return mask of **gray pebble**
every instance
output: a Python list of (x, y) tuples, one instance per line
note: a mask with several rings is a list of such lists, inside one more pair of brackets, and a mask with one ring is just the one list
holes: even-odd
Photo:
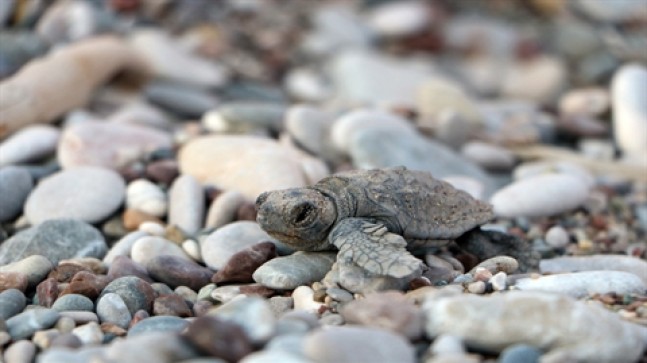
[(156, 82), (149, 85), (145, 91), (147, 99), (152, 103), (160, 106), (182, 116), (191, 117), (199, 117), (209, 110), (214, 108), (218, 105), (218, 100), (205, 91), (198, 88), (166, 82)]
[(205, 193), (197, 179), (190, 175), (184, 174), (175, 179), (169, 191), (168, 224), (177, 226), (189, 235), (194, 235), (201, 229), (204, 218)]
[(86, 222), (72, 219), (56, 219), (47, 221), (16, 234), (0, 245), (0, 266), (20, 260), (31, 255), (42, 255), (48, 258), (52, 263), (57, 264), (60, 260), (78, 257), (93, 257), (102, 258), (106, 252), (107, 246), (104, 238), (98, 230)]
[(23, 312), (8, 319), (6, 322), (9, 333), (14, 340), (24, 339), (32, 336), (36, 331), (49, 328), (53, 326), (56, 323), (60, 316), (58, 312), (52, 309), (31, 309)]
[(239, 324), (253, 342), (258, 343), (266, 342), (274, 333), (276, 320), (268, 302), (264, 299), (252, 296), (239, 299), (235, 299), (211, 311), (209, 314)]
[(502, 351), (498, 359), (498, 363), (538, 363), (542, 355), (542, 351), (535, 347), (529, 345), (521, 344), (517, 344), (508, 347)]
[(0, 222), (7, 222), (13, 220), (22, 212), (25, 201), (32, 190), (33, 186), (33, 181), (31, 176), (27, 170), (19, 167), (9, 166), (0, 169)]
[(307, 285), (313, 282), (321, 280), (331, 268), (336, 258), (336, 253), (304, 252), (300, 251), (288, 256), (275, 258), (265, 263), (254, 272), (253, 278), (256, 282), (273, 289), (293, 289), (302, 285)]
[(107, 293), (98, 300), (96, 308), (97, 314), (101, 322), (110, 322), (122, 328), (126, 329), (131, 321), (132, 316), (122, 297), (115, 293)]
[(171, 316), (154, 316), (140, 321), (131, 328), (128, 332), (128, 337), (150, 332), (180, 332), (188, 325), (188, 321), (179, 317)]
[(60, 297), (56, 300), (52, 306), (52, 310), (53, 309), (60, 312), (63, 311), (94, 311), (94, 304), (92, 300), (87, 297), (83, 295), (77, 294), (67, 294)]
[(8, 346), (4, 354), (4, 361), (7, 363), (31, 363), (34, 359), (36, 352), (36, 347), (34, 343), (28, 340), (20, 340)]
[(28, 279), (28, 287), (30, 288), (34, 287), (39, 283), (45, 279), (54, 266), (49, 259), (41, 255), (31, 255), (20, 260), (0, 267), (0, 272), (17, 272), (26, 275)]
[(353, 295), (349, 292), (343, 289), (333, 287), (326, 289), (326, 294), (336, 301), (343, 302), (348, 302), (354, 300)]
[(596, 294), (604, 294), (614, 292), (620, 295), (636, 293), (641, 294), (647, 290), (647, 285), (637, 275), (622, 271), (583, 271), (585, 272), (568, 273), (549, 275), (536, 278), (524, 278), (520, 279), (515, 282), (515, 288), (522, 290), (528, 290), (552, 292), (559, 293), (571, 296), (575, 298), (581, 298)]
[(4, 291), (0, 292), (0, 318), (6, 320), (19, 313), (22, 312), (26, 305), (26, 298), (24, 294), (20, 291), (16, 289), (9, 289)]
[(146, 281), (134, 276), (125, 276), (114, 280), (106, 286), (102, 292), (101, 297), (109, 293), (114, 293), (120, 296), (128, 307), (129, 313), (134, 314), (139, 310), (144, 310), (150, 313), (155, 294), (153, 289)]

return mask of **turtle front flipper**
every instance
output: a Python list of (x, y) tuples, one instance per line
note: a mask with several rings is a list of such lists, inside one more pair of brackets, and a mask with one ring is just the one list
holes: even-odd
[(339, 249), (338, 258), (338, 263), (353, 263), (373, 274), (401, 278), (421, 273), (422, 269), (422, 261), (416, 258), (406, 250), (407, 242), (402, 236), (389, 232), (385, 226), (369, 219), (355, 218), (348, 218), (339, 222), (329, 235), (329, 241)]

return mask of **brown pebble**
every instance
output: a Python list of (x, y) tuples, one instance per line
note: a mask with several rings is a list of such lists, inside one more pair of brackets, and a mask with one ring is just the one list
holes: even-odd
[(182, 334), (185, 339), (192, 345), (204, 354), (214, 357), (223, 359), (231, 363), (236, 362), (253, 351), (253, 347), (246, 334), (239, 325), (219, 318), (214, 316), (201, 316), (190, 323)]
[(103, 322), (100, 326), (101, 330), (104, 334), (113, 334), (117, 336), (124, 336), (127, 334), (127, 330), (120, 327), (112, 323), (107, 322)]
[(65, 347), (74, 349), (81, 347), (83, 343), (75, 334), (69, 333), (63, 333), (54, 337), (51, 341), (49, 347)]
[(153, 282), (146, 269), (140, 264), (134, 261), (127, 256), (117, 256), (113, 261), (110, 266), (107, 277), (111, 281), (116, 279), (120, 277), (129, 276), (136, 276), (149, 283)]
[(413, 290), (421, 288), (427, 286), (432, 286), (431, 281), (425, 277), (421, 276), (410, 281), (409, 286), (409, 290)]
[(172, 183), (179, 174), (178, 163), (174, 160), (167, 159), (151, 162), (146, 167), (145, 174), (147, 178), (154, 182), (160, 183), (166, 185), (171, 185)]
[(49, 273), (48, 278), (55, 278), (59, 282), (69, 282), (76, 273), (83, 271), (91, 272), (91, 269), (85, 266), (79, 264), (68, 262), (61, 262)]
[(269, 298), (275, 294), (275, 290), (269, 288), (259, 284), (251, 284), (249, 285), (241, 285), (239, 290), (241, 294), (250, 295), (255, 295), (260, 296), (265, 298)]
[(87, 271), (79, 271), (72, 279), (68, 285), (60, 294), (60, 296), (67, 294), (81, 294), (93, 300), (97, 298), (103, 289), (109, 282), (108, 276), (102, 275), (96, 275)]
[(193, 315), (191, 310), (184, 299), (180, 296), (176, 294), (166, 294), (168, 295), (163, 295), (156, 298), (153, 305), (153, 315), (163, 315), (183, 317), (190, 317)]
[(150, 315), (147, 311), (143, 310), (137, 310), (133, 316), (129, 325), (129, 329), (140, 321), (150, 317)]
[(143, 178), (145, 173), (144, 168), (141, 162), (136, 162), (129, 165), (123, 166), (125, 167), (119, 169), (118, 172), (124, 179), (128, 183), (138, 179)]
[(214, 305), (215, 304), (210, 301), (206, 300), (200, 300), (195, 303), (192, 308), (194, 315), (194, 316), (198, 317), (206, 315), (214, 306)]
[(243, 220), (255, 221), (256, 219), (256, 212), (257, 214), (256, 208), (254, 203), (248, 202), (243, 202), (239, 207), (236, 213), (236, 220), (242, 221)]
[(142, 223), (149, 222), (162, 223), (160, 219), (156, 217), (136, 209), (131, 208), (127, 208), (122, 215), (124, 227), (129, 231), (137, 230)]
[(276, 257), (276, 248), (273, 242), (261, 242), (236, 253), (228, 260), (224, 267), (214, 274), (210, 281), (215, 283), (234, 282), (240, 282), (244, 283), (253, 281), (252, 276), (256, 269), (269, 260)]
[(10, 289), (17, 289), (23, 292), (25, 292), (29, 283), (27, 275), (17, 272), (8, 271), (4, 272), (0, 272), (0, 292)]
[(318, 290), (314, 290), (313, 299), (314, 301), (319, 302), (324, 302), (326, 295), (327, 297), (326, 290), (327, 289), (316, 289)]
[(175, 243), (179, 245), (189, 238), (189, 237), (182, 229), (175, 225), (168, 225), (165, 231), (164, 238)]
[(47, 278), (47, 279), (38, 284), (36, 288), (36, 292), (38, 299), (39, 305), (47, 308), (51, 307), (57, 298), (59, 294), (58, 283), (55, 278)]

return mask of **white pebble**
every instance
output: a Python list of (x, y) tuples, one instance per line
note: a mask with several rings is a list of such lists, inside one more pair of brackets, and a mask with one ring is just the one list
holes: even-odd
[(497, 291), (501, 291), (506, 289), (507, 285), (507, 275), (505, 272), (501, 271), (496, 274), (490, 278), (489, 282), (491, 283), (494, 290)]
[(563, 227), (557, 225), (552, 227), (546, 232), (545, 236), (545, 240), (548, 245), (555, 248), (560, 248), (564, 247), (568, 244), (570, 240), (569, 236), (567, 232)]
[(318, 313), (319, 309), (325, 304), (318, 302), (314, 301), (314, 290), (307, 286), (299, 286), (293, 291), (292, 296), (294, 300), (294, 310), (301, 310), (313, 313)]
[(157, 217), (163, 217), (167, 211), (167, 199), (163, 190), (153, 183), (145, 179), (137, 179), (128, 184), (126, 196), (126, 201), (128, 208), (132, 208)]
[(182, 243), (182, 248), (190, 257), (196, 261), (201, 262), (202, 260), (200, 248), (200, 246), (198, 242), (192, 239), (188, 239)]
[(139, 225), (138, 230), (142, 232), (145, 232), (153, 236), (163, 237), (165, 235), (166, 231), (165, 227), (161, 224), (156, 222), (148, 221)]

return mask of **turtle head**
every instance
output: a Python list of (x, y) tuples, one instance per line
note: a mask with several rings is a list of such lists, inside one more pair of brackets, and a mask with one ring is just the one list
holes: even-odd
[(316, 190), (309, 188), (295, 188), (262, 193), (256, 200), (257, 221), (267, 233), (281, 241), (298, 250), (314, 251), (327, 249), (329, 245), (327, 241), (327, 236), (337, 217), (337, 213), (334, 201), (328, 196)]

